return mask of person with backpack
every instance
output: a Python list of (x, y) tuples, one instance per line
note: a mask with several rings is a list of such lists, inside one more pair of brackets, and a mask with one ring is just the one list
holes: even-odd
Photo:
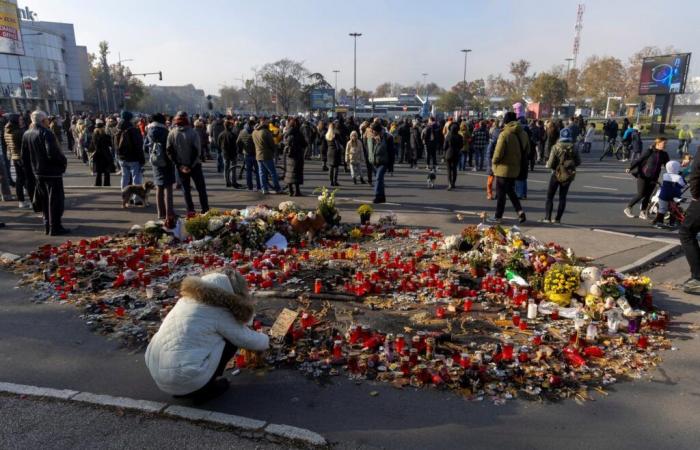
[(253, 192), (253, 176), (255, 179), (256, 191), (261, 191), (261, 185), (258, 167), (256, 157), (256, 151), (252, 136), (253, 130), (255, 126), (255, 119), (251, 117), (238, 134), (236, 142), (239, 154), (243, 155), (244, 159), (244, 165), (246, 176), (246, 184), (247, 190)]
[[(552, 170), (552, 174), (550, 179), (546, 198), (545, 209), (545, 217), (540, 221), (544, 223), (553, 223), (560, 224), (563, 215), (565, 211), (568, 192), (576, 174), (576, 169), (581, 163), (581, 159), (578, 151), (573, 144), (573, 137), (570, 129), (565, 128), (561, 130), (558, 142), (552, 147), (546, 167)], [(554, 197), (559, 190), (559, 201), (557, 209), (557, 214), (552, 222), (552, 217)]]
[(154, 183), (156, 187), (156, 196), (157, 212), (159, 220), (167, 220), (175, 217), (173, 195), (173, 186), (176, 182), (175, 173), (175, 167), (173, 162), (166, 152), (169, 131), (165, 124), (165, 118), (163, 114), (157, 113), (152, 116), (152, 122), (146, 127), (146, 137), (144, 141), (144, 152), (149, 154), (149, 160), (152, 166)]
[[(490, 222), (495, 223), (501, 223), (505, 208), (506, 197), (509, 198), (519, 218), (519, 223), (525, 223), (526, 217), (518, 197), (515, 191), (515, 183), (522, 173), (522, 164), (526, 163), (529, 152), (529, 138), (517, 119), (514, 112), (506, 112), (503, 120), (504, 124), (503, 131), (499, 134), (492, 160), (493, 171), (495, 178), (497, 201), (495, 216)], [(526, 157), (522, 158), (524, 153)]]
[(143, 167), (145, 163), (145, 158), (143, 150), (143, 141), (141, 133), (132, 123), (133, 116), (131, 112), (124, 110), (121, 114), (122, 122), (118, 125), (119, 129), (116, 138), (118, 156), (121, 162), (122, 171), (121, 180), (121, 189), (123, 190), (126, 186), (143, 184)]
[(639, 218), (643, 220), (647, 220), (647, 209), (649, 205), (651, 197), (658, 183), (658, 179), (662, 169), (670, 159), (668, 154), (665, 149), (666, 143), (666, 137), (660, 137), (655, 140), (654, 145), (648, 149), (642, 157), (634, 161), (626, 171), (637, 178), (637, 194), (623, 211), (626, 216), (630, 218), (635, 218), (632, 209), (641, 199), (641, 207)]

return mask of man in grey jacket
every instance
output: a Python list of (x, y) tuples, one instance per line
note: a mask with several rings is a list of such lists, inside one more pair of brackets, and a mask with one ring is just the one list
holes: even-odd
[(175, 164), (180, 177), (188, 215), (196, 212), (192, 198), (190, 180), (193, 181), (198, 192), (202, 213), (206, 213), (209, 209), (207, 192), (201, 162), (201, 145), (199, 137), (190, 125), (187, 113), (179, 111), (174, 118), (174, 127), (170, 132), (167, 139), (166, 151), (171, 159)]

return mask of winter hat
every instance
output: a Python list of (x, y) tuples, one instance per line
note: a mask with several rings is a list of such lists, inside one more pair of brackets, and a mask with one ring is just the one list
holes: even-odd
[(130, 122), (133, 118), (133, 114), (130, 112), (126, 110), (123, 110), (120, 115), (121, 119), (126, 122)]
[(564, 142), (571, 143), (572, 139), (571, 132), (569, 128), (563, 128), (560, 132), (559, 136), (559, 140), (560, 142)]
[(233, 294), (234, 292), (230, 279), (226, 274), (222, 273), (214, 272), (216, 273), (210, 273), (201, 277), (201, 280), (212, 287), (220, 289), (226, 292), (226, 293)]
[(667, 162), (665, 166), (666, 170), (667, 173), (676, 175), (679, 173), (681, 166), (679, 162), (674, 160)]
[(104, 127), (105, 124), (103, 120), (99, 119), (98, 118), (95, 122), (95, 126), (98, 128), (100, 128)]

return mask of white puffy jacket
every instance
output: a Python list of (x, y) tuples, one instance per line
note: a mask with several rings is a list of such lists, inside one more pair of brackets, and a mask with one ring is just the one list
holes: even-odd
[(153, 337), (147, 348), (145, 356), (146, 364), (154, 380), (160, 389), (172, 395), (183, 395), (191, 393), (201, 388), (210, 380), (219, 364), (225, 344), (225, 340), (238, 347), (256, 351), (266, 350), (269, 345), (269, 339), (267, 335), (253, 331), (244, 324), (252, 318), (253, 308), (246, 295), (231, 292), (230, 283), (226, 290), (210, 282), (213, 276), (228, 278), (225, 274), (211, 274), (202, 278), (190, 277), (183, 280), (180, 299), (166, 317), (159, 330)]

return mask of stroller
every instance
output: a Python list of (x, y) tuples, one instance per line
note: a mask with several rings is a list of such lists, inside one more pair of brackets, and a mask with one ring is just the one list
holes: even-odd
[[(689, 200), (685, 196), (685, 194), (689, 188), (687, 184), (683, 189), (680, 197), (674, 198), (673, 202), (669, 202), (668, 210), (664, 218), (664, 223), (659, 225), (663, 228), (674, 229), (684, 221), (685, 217), (685, 209), (683, 205)], [(651, 216), (655, 216), (659, 211), (659, 197), (661, 189), (659, 184), (651, 200), (648, 210)], [(669, 225), (663, 225), (668, 221)]]

